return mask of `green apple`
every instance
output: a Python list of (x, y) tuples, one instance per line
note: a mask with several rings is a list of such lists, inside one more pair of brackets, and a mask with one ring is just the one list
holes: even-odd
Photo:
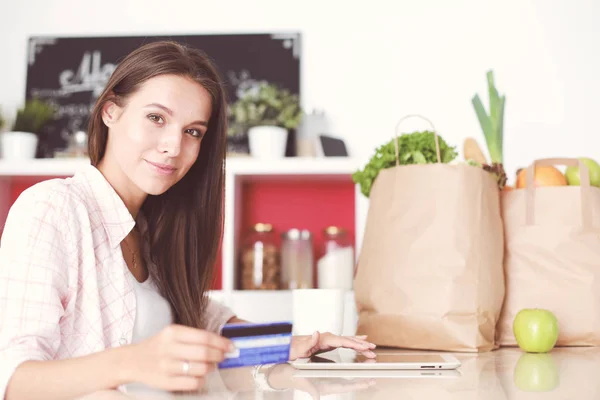
[[(588, 167), (590, 179), (590, 184), (593, 186), (600, 187), (600, 164), (594, 160), (589, 158), (578, 158)], [(578, 166), (569, 166), (566, 170), (565, 174), (568, 184), (576, 186), (580, 185), (580, 172)]]
[(551, 350), (555, 345), (558, 338), (559, 330), (557, 318), (551, 311), (543, 309), (536, 308), (534, 309), (522, 309), (516, 316), (513, 322), (513, 332), (520, 348), (526, 352), (535, 353), (545, 353)]
[(513, 380), (516, 387), (523, 391), (538, 392), (550, 391), (556, 388), (559, 384), (559, 369), (550, 354), (537, 354), (523, 353), (515, 366)]

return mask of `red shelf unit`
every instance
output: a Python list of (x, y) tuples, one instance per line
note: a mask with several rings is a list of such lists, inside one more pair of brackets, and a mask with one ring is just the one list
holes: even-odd
[[(337, 178), (330, 180), (320, 178), (315, 180), (291, 180), (286, 179), (254, 180), (245, 181), (242, 185), (241, 198), (242, 207), (240, 241), (243, 240), (244, 234), (250, 230), (254, 224), (260, 222), (272, 224), (278, 236), (284, 231), (294, 228), (309, 230), (312, 234), (315, 263), (313, 267), (315, 280), (317, 276), (316, 261), (320, 255), (324, 240), (323, 229), (331, 225), (342, 227), (348, 231), (348, 236), (354, 247), (355, 227), (355, 188), (352, 180), (341, 180)], [(241, 247), (239, 242), (235, 248)], [(238, 253), (236, 260), (240, 259)]]

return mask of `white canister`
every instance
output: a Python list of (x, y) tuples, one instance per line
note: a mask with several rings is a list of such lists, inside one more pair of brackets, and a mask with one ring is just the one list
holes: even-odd
[(354, 251), (352, 247), (344, 247), (334, 249), (323, 255), (317, 262), (318, 287), (322, 289), (339, 289), (352, 290), (354, 273)]
[(254, 157), (265, 159), (273, 159), (286, 157), (285, 155), (288, 133), (287, 129), (277, 126), (256, 126), (248, 129), (249, 148), (250, 154)]
[(38, 137), (35, 133), (14, 131), (12, 132), (5, 132), (0, 134), (0, 158), (8, 160), (18, 160), (31, 159), (35, 158), (38, 142)]
[(321, 256), (317, 262), (317, 283), (319, 288), (326, 289), (338, 289), (351, 290), (353, 286), (354, 270), (355, 269), (354, 250), (350, 239), (347, 230), (336, 226), (330, 226), (324, 229), (324, 241)]

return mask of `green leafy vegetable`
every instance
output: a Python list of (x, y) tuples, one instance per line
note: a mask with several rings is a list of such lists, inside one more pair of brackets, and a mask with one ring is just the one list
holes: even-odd
[(503, 125), (505, 102), (505, 95), (500, 96), (496, 88), (495, 88), (493, 71), (488, 71), (487, 75), (490, 109), (490, 115), (487, 114), (481, 101), (477, 94), (471, 99), (478, 119), (484, 134), (486, 142), (492, 163), (503, 163)]
[[(437, 157), (435, 139), (434, 133), (429, 131), (416, 132), (402, 135), (398, 137), (399, 159), (399, 165), (418, 164), (437, 163)], [(395, 166), (396, 162), (394, 139), (377, 148), (375, 153), (367, 164), (363, 170), (356, 171), (352, 176), (354, 182), (360, 185), (362, 193), (367, 197), (369, 197), (372, 185), (380, 170)], [(448, 163), (452, 161), (457, 157), (456, 147), (451, 147), (438, 135), (441, 163)]]

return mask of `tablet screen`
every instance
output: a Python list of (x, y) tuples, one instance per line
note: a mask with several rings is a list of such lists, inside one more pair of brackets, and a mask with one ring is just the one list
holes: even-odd
[(310, 363), (442, 363), (446, 361), (441, 356), (433, 354), (378, 354), (375, 359), (365, 357), (359, 354), (351, 354), (347, 353), (342, 355), (342, 357), (328, 356), (314, 356), (310, 358)]

